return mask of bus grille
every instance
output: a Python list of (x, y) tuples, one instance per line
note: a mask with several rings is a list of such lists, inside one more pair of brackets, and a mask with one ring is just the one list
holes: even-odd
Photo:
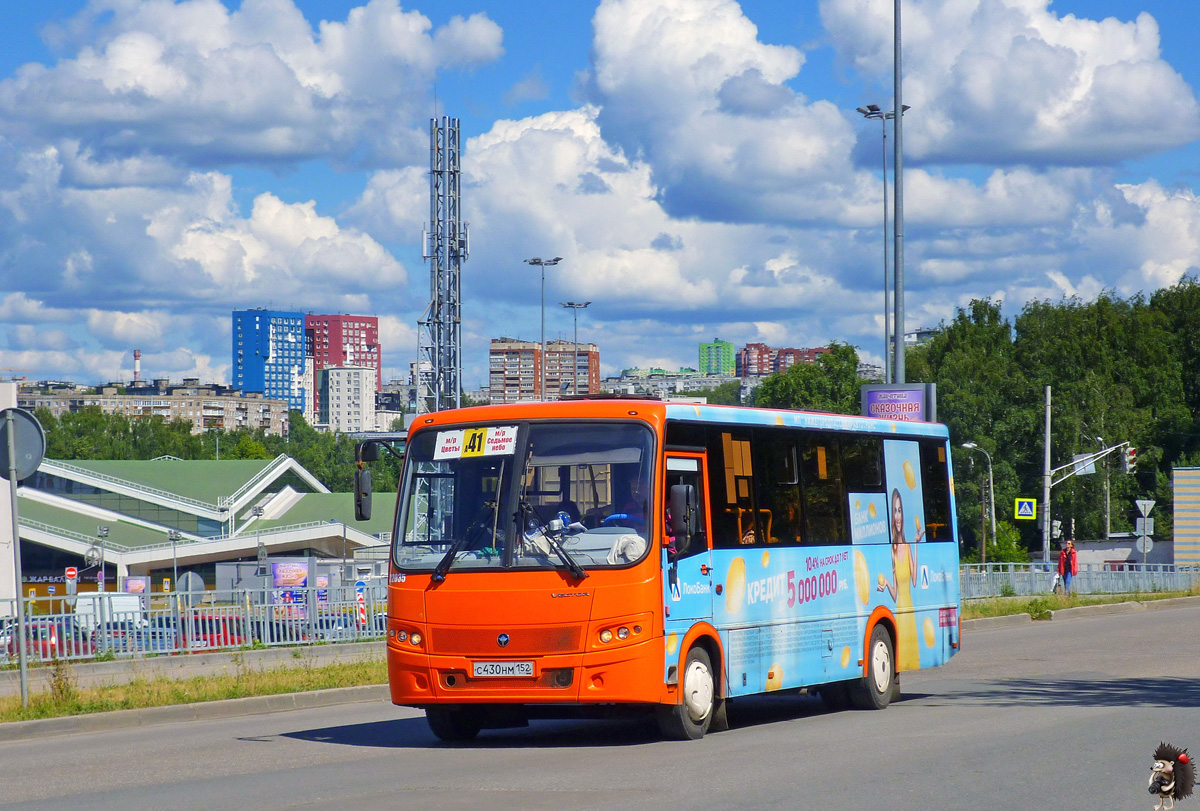
[[(527, 627), (486, 629), (430, 626), (429, 648), (431, 653), (449, 655), (502, 655), (506, 656), (576, 652), (580, 649), (583, 626), (559, 626), (547, 628)], [(497, 641), (502, 634), (507, 634), (510, 642), (502, 648)]]

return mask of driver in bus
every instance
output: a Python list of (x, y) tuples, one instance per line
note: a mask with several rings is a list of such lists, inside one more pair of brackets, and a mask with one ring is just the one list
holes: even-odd
[(644, 536), (646, 532), (646, 517), (648, 509), (648, 490), (643, 479), (640, 466), (634, 464), (624, 482), (625, 495), (614, 499), (611, 514), (602, 522), (606, 526), (622, 526), (632, 529), (640, 535)]

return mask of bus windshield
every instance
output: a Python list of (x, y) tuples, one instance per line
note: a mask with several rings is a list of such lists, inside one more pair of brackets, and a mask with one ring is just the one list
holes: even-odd
[(563, 568), (578, 572), (585, 569), (628, 566), (642, 559), (649, 549), (652, 528), (651, 491), (654, 439), (649, 427), (638, 423), (550, 422), (451, 429), (440, 427), (417, 432), (408, 444), (399, 521), (393, 552), (397, 567), (410, 572), (434, 571), (436, 575), (465, 570)]

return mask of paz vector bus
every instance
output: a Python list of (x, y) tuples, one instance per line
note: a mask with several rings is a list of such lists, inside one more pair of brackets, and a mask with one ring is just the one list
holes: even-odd
[[(639, 707), (654, 712), (665, 736), (690, 740), (727, 727), (727, 704), (740, 696), (809, 688), (830, 704), (882, 709), (899, 695), (899, 672), (942, 665), (960, 648), (957, 532), (948, 433), (943, 425), (797, 411), (668, 403), (630, 398), (581, 399), (459, 409), (418, 416), (407, 436), (390, 553), (386, 649), (392, 702), (424, 709), (433, 734), (444, 740), (471, 740), (481, 729), (524, 724), (528, 718), (576, 715)], [(360, 519), (370, 514), (370, 475), (362, 463), (375, 460), (385, 442), (375, 438), (357, 447), (356, 500)]]

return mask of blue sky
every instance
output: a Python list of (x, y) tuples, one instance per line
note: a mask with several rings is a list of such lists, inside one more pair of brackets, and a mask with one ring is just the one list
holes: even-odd
[[(592, 300), (579, 319), (580, 339), (598, 342), (605, 374), (629, 366), (694, 366), (697, 343), (715, 338), (803, 347), (844, 340), (878, 363), (883, 333), (879, 127), (853, 112), (859, 104), (891, 104), (891, 0), (826, 0), (804, 3), (716, 0), (606, 0), (590, 3), (442, 0), (438, 3), (277, 1), (50, 2), (8, 8), (0, 56), (0, 365), (32, 377), (98, 382), (131, 377), (135, 347), (147, 377), (229, 379), (229, 311), (252, 306), (379, 315), (386, 379), (406, 375), (429, 285), (419, 239), (427, 214), (428, 117), (446, 113), (462, 119), (465, 217), (471, 221), (472, 254), (464, 269), (464, 380), (469, 387), (485, 382), (489, 338), (538, 339), (538, 276), (521, 262), (532, 255), (565, 257), (547, 276), (547, 333), (569, 338), (572, 319), (557, 301)], [(1103, 0), (916, 0), (905, 7), (906, 308), (908, 328), (936, 325), (975, 298), (993, 297), (1013, 316), (1026, 300), (1151, 292), (1200, 268), (1200, 117), (1194, 3)]]

